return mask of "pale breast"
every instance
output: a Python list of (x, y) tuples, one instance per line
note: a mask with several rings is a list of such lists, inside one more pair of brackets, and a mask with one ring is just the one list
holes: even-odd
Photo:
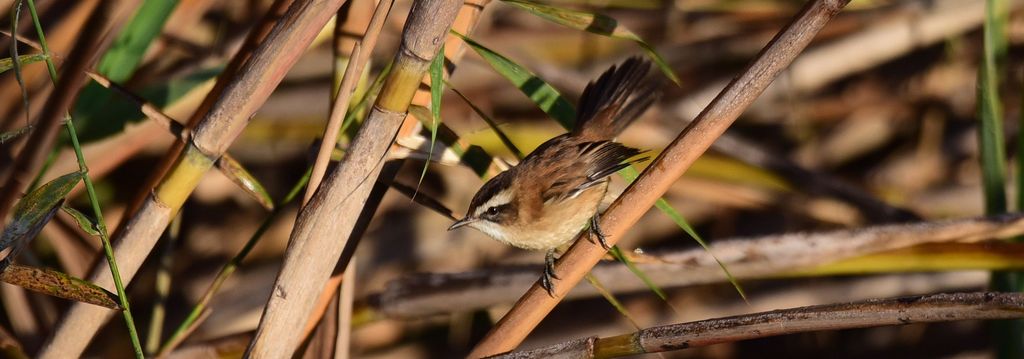
[(518, 228), (515, 235), (508, 236), (505, 241), (509, 244), (520, 248), (532, 250), (545, 250), (557, 248), (573, 240), (581, 231), (587, 227), (591, 218), (596, 212), (607, 190), (608, 184), (606, 183), (592, 187), (581, 193), (577, 197), (554, 203), (545, 206), (544, 215), (529, 223), (525, 223)]

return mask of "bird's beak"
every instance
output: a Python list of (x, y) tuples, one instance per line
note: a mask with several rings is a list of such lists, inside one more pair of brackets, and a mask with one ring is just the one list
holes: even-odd
[(457, 221), (451, 225), (448, 229), (448, 231), (451, 231), (458, 228), (469, 224), (476, 221), (478, 219), (467, 216), (467, 217)]

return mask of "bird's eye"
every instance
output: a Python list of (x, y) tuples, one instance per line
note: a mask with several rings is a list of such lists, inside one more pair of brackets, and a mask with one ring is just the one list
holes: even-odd
[(486, 214), (491, 216), (496, 215), (499, 213), (499, 208), (496, 206), (491, 206), (493, 207), (489, 207), (486, 211)]

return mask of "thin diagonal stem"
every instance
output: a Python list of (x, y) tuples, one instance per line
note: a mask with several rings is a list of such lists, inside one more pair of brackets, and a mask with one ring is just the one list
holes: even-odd
[[(96, 221), (95, 225), (100, 235), (104, 250), (104, 254), (110, 268), (120, 304), (123, 309), (122, 312), (136, 357), (140, 359), (144, 357), (142, 348), (130, 309), (127, 295), (125, 291), (113, 252), (105, 222), (96, 192), (92, 181), (88, 173), (88, 169), (71, 115), (65, 111), (65, 125), (81, 172), (88, 196)], [(45, 61), (52, 83), (56, 85), (59, 80), (52, 59), (33, 0), (27, 1), (30, 12), (43, 52), (47, 56)]]

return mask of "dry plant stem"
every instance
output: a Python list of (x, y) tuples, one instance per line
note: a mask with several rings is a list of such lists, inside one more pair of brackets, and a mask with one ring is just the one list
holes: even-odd
[[(193, 112), (186, 126), (189, 129), (193, 128), (204, 118), (216, 101), (220, 99), (229, 83), (238, 77), (243, 65), (249, 60), (253, 53), (265, 40), (272, 30), (282, 18), (294, 0), (275, 0), (261, 19), (248, 33), (238, 50), (218, 76), (213, 86), (206, 94), (202, 102)], [(156, 186), (165, 174), (178, 160), (186, 145), (185, 141), (176, 142), (168, 149), (167, 153), (161, 160), (158, 169), (152, 171), (147, 181), (148, 185), (138, 194), (130, 212), (136, 211), (147, 199), (151, 191), (149, 188)]]
[[(645, 170), (607, 210), (602, 216), (600, 226), (607, 236), (609, 245), (615, 245), (622, 236), (669, 188), (710, 145), (754, 100), (811, 40), (814, 36), (850, 0), (816, 0), (808, 3), (790, 24), (775, 37), (744, 73), (727, 86), (719, 95)], [(470, 357), (481, 357), (513, 350), (606, 253), (599, 244), (583, 239), (577, 241), (557, 262), (555, 269), (558, 278), (553, 297), (537, 284), (531, 287), (508, 313), (503, 317), (470, 354)]]
[[(330, 160), (330, 156), (337, 143), (340, 129), (344, 121), (355, 87), (362, 75), (390, 10), (393, 4), (393, 0), (380, 0), (377, 5), (361, 40), (354, 43), (338, 89), (337, 95), (330, 112), (330, 117), (324, 132), (316, 160), (313, 166), (309, 184), (307, 186), (302, 203), (304, 207), (319, 186)], [(340, 318), (333, 331), (323, 330), (321, 336), (331, 336), (335, 343), (334, 352), (348, 352), (348, 341), (347, 337), (351, 323)], [(335, 64), (339, 63), (338, 55), (342, 52), (342, 41), (343, 33), (340, 29), (346, 25), (341, 19), (343, 14), (339, 11), (335, 32), (335, 51), (336, 55)], [(336, 308), (342, 316), (351, 317), (351, 302), (345, 305), (339, 301), (340, 306)], [(354, 285), (354, 281), (349, 281), (343, 285), (351, 289)], [(324, 327), (329, 323), (323, 322)], [(344, 313), (347, 307), (348, 313)]]
[[(343, 285), (340, 289), (340, 293), (338, 299), (339, 313), (338, 328), (336, 340), (334, 358), (343, 359), (349, 358), (350, 354), (350, 348), (353, 311), (353, 305), (355, 297), (355, 291), (354, 287), (351, 283), (355, 283), (357, 266), (355, 256), (349, 262), (342, 281)], [(345, 283), (350, 283), (349, 285), (345, 285)]]
[(148, 333), (145, 346), (146, 356), (153, 356), (159, 349), (161, 339), (166, 316), (166, 306), (170, 295), (172, 276), (171, 272), (174, 264), (174, 243), (178, 240), (181, 227), (181, 212), (172, 221), (164, 237), (164, 242), (159, 254), (159, 261), (154, 288), (155, 299), (153, 305)]
[(345, 70), (340, 86), (339, 91), (331, 110), (331, 114), (323, 136), (310, 181), (304, 196), (303, 204), (307, 203), (319, 186), (330, 160), (330, 155), (336, 144), (341, 126), (344, 120), (354, 90), (369, 59), (394, 0), (381, 0), (377, 5), (362, 41), (355, 44), (348, 65)]
[[(191, 140), (173, 162), (173, 166), (162, 178), (114, 236), (116, 253), (126, 282), (134, 276), (163, 230), (205, 173), (238, 135), (258, 108), (262, 105), (272, 91), (340, 5), (342, 0), (324, 2), (298, 1), (293, 4), (238, 72), (239, 76), (230, 81), (196, 126)], [(78, 357), (110, 313), (88, 305), (74, 304), (39, 355), (43, 358), (61, 358)], [(110, 275), (106, 268), (95, 268), (90, 280), (103, 287), (110, 288)]]
[(149, 103), (141, 97), (131, 92), (120, 85), (97, 73), (86, 71), (86, 74), (94, 81), (100, 85), (121, 95), (137, 105), (142, 113), (165, 129), (179, 140), (185, 141), (190, 137), (190, 133), (189, 129), (161, 111), (159, 108)]
[(339, 311), (337, 297), (334, 297), (328, 307), (327, 312), (319, 322), (315, 326), (315, 330), (308, 336), (302, 340), (293, 357), (293, 358), (312, 359), (332, 359), (335, 352), (335, 348), (337, 328), (339, 324), (337, 320)]
[[(404, 160), (389, 160), (383, 167), (378, 177), (378, 183), (371, 192), (365, 206), (361, 209), (360, 218), (349, 236), (350, 240), (346, 246), (352, 250), (357, 247), (360, 240), (388, 187), (393, 184), (393, 179), (405, 162)], [(470, 35), (478, 22), (481, 14), (490, 0), (473, 0), (464, 2), (457, 16), (452, 28), (460, 33)], [(450, 75), (465, 53), (466, 46), (458, 37), (449, 34), (446, 38), (444, 47), (446, 62), (450, 66), (446, 68), (446, 76)], [(309, 322), (314, 323), (319, 320), (338, 287), (343, 273), (334, 273), (318, 300)], [(396, 139), (396, 143), (392, 145), (389, 155), (403, 148), (397, 143), (407, 136), (417, 136), (416, 132), (419, 128), (419, 122), (411, 115), (407, 115), (403, 122)], [(411, 103), (419, 105), (430, 106), (429, 76), (424, 76), (424, 83), (416, 92)], [(313, 324), (307, 324), (307, 332), (312, 330)], [(418, 201), (424, 198), (422, 194), (415, 199)], [(346, 261), (343, 255), (342, 262)]]
[(223, 93), (232, 79), (238, 76), (242, 68), (261, 44), (265, 42), (270, 33), (292, 5), (295, 0), (275, 0), (268, 9), (266, 13), (256, 26), (249, 32), (238, 51), (231, 59), (223, 71), (218, 77), (213, 89), (208, 93), (202, 104), (195, 112), (187, 125), (192, 128), (199, 122)]
[(315, 328), (316, 323), (320, 321), (338, 291), (345, 275), (340, 267), (341, 263), (347, 263), (355, 259), (354, 252), (370, 224), (383, 197), (404, 163), (403, 161), (392, 160), (384, 163), (378, 176), (378, 180), (370, 191), (366, 202), (360, 212), (344, 249), (332, 276), (328, 279), (324, 289), (317, 300), (304, 331), (303, 337), (307, 337)]
[(584, 338), (527, 351), (507, 353), (494, 358), (534, 358), (551, 356), (562, 357), (608, 358), (685, 349), (723, 343), (797, 333), (951, 321), (1007, 319), (1024, 317), (1024, 293), (1010, 293), (980, 292), (915, 296), (803, 307), (654, 327), (627, 334), (603, 338)]
[(346, 155), (335, 169), (330, 172), (312, 198), (300, 213), (292, 233), (282, 269), (277, 278), (253, 341), (248, 350), (248, 355), (257, 358), (277, 358), (290, 356), (297, 346), (302, 334), (295, 330), (305, 324), (313, 308), (313, 302), (322, 290), (346, 243), (337, 238), (348, 238), (355, 224), (356, 215), (362, 208), (386, 158), (386, 153), (398, 130), (410, 102), (432, 59), (437, 53), (462, 2), (441, 0), (422, 0), (414, 3), (405, 27), (401, 45), (394, 61), (394, 68), (385, 83), (375, 105), (354, 139)]
[[(738, 279), (772, 278), (794, 274), (793, 270), (810, 269), (847, 259), (932, 243), (973, 242), (1014, 237), (1024, 233), (1024, 214), (882, 226), (814, 233), (798, 233), (749, 238), (724, 239), (713, 242), (710, 249)], [(369, 301), (375, 310), (387, 317), (398, 318), (414, 318), (489, 307), (509, 302), (536, 281), (538, 271), (542, 269), (540, 265), (453, 273), (426, 273), (409, 276), (390, 282), (375, 300)], [(651, 253), (631, 258), (649, 278), (663, 288), (723, 282), (728, 280), (714, 259), (701, 247), (683, 250)], [(603, 262), (590, 270), (611, 292), (619, 293), (643, 291), (649, 289), (623, 265), (613, 262)], [(566, 295), (566, 300), (592, 297), (599, 295), (591, 286), (578, 286)]]
[[(335, 101), (330, 113), (330, 117), (312, 173), (311, 183), (307, 186), (303, 202), (304, 206), (319, 186), (346, 115), (355, 88), (364, 73), (364, 69), (369, 62), (370, 56), (393, 4), (393, 0), (382, 0), (378, 2), (360, 40), (350, 40), (346, 28), (358, 33), (363, 26), (362, 14), (353, 14), (353, 8), (372, 5), (372, 0), (350, 2), (348, 8), (340, 10), (336, 18), (336, 26), (334, 30), (334, 78), (332, 92), (336, 86), (338, 91), (332, 93)], [(345, 273), (343, 280), (332, 287), (340, 286), (337, 304), (333, 306), (337, 319), (334, 326), (327, 327), (328, 321), (320, 320), (323, 326), (334, 331), (321, 331), (322, 340), (331, 340), (334, 344), (333, 353), (318, 352), (322, 356), (332, 356), (336, 358), (348, 358), (350, 347), (351, 322), (355, 281), (355, 265), (351, 264), (344, 269)], [(337, 70), (344, 63), (344, 71)], [(361, 51), (365, 46), (366, 52)]]
[[(339, 10), (335, 19), (334, 60), (335, 66), (334, 79), (338, 79), (338, 65), (345, 62), (345, 68), (339, 84), (334, 85), (338, 87), (337, 96), (333, 96), (330, 118), (322, 136), (321, 142), (302, 201), (303, 207), (307, 204), (323, 179), (331, 160), (331, 153), (338, 142), (338, 136), (352, 97), (352, 93), (369, 61), (377, 40), (393, 1), (379, 1), (361, 38), (350, 45), (350, 52), (343, 49), (344, 27), (357, 22), (349, 13), (355, 4), (349, 2)], [(348, 352), (348, 338), (342, 338), (341, 333), (348, 334), (350, 325), (347, 321), (341, 320), (340, 316), (346, 311), (351, 312), (351, 303), (346, 304), (332, 300), (336, 305), (331, 306), (330, 310), (339, 314), (306, 323), (306, 331), (315, 335), (309, 340), (302, 340), (309, 343), (305, 351), (305, 357), (327, 356), (329, 351), (333, 354), (339, 351)], [(333, 283), (334, 286), (343, 285), (350, 288), (355, 284), (353, 280), (345, 283)], [(339, 340), (345, 344), (344, 349), (337, 348)], [(302, 338), (308, 338), (309, 334), (304, 334)], [(361, 50), (365, 45), (367, 49), (365, 52)], [(340, 319), (334, 322), (326, 319)], [(324, 344), (329, 341), (333, 347)], [(342, 60), (347, 54), (347, 61)]]

